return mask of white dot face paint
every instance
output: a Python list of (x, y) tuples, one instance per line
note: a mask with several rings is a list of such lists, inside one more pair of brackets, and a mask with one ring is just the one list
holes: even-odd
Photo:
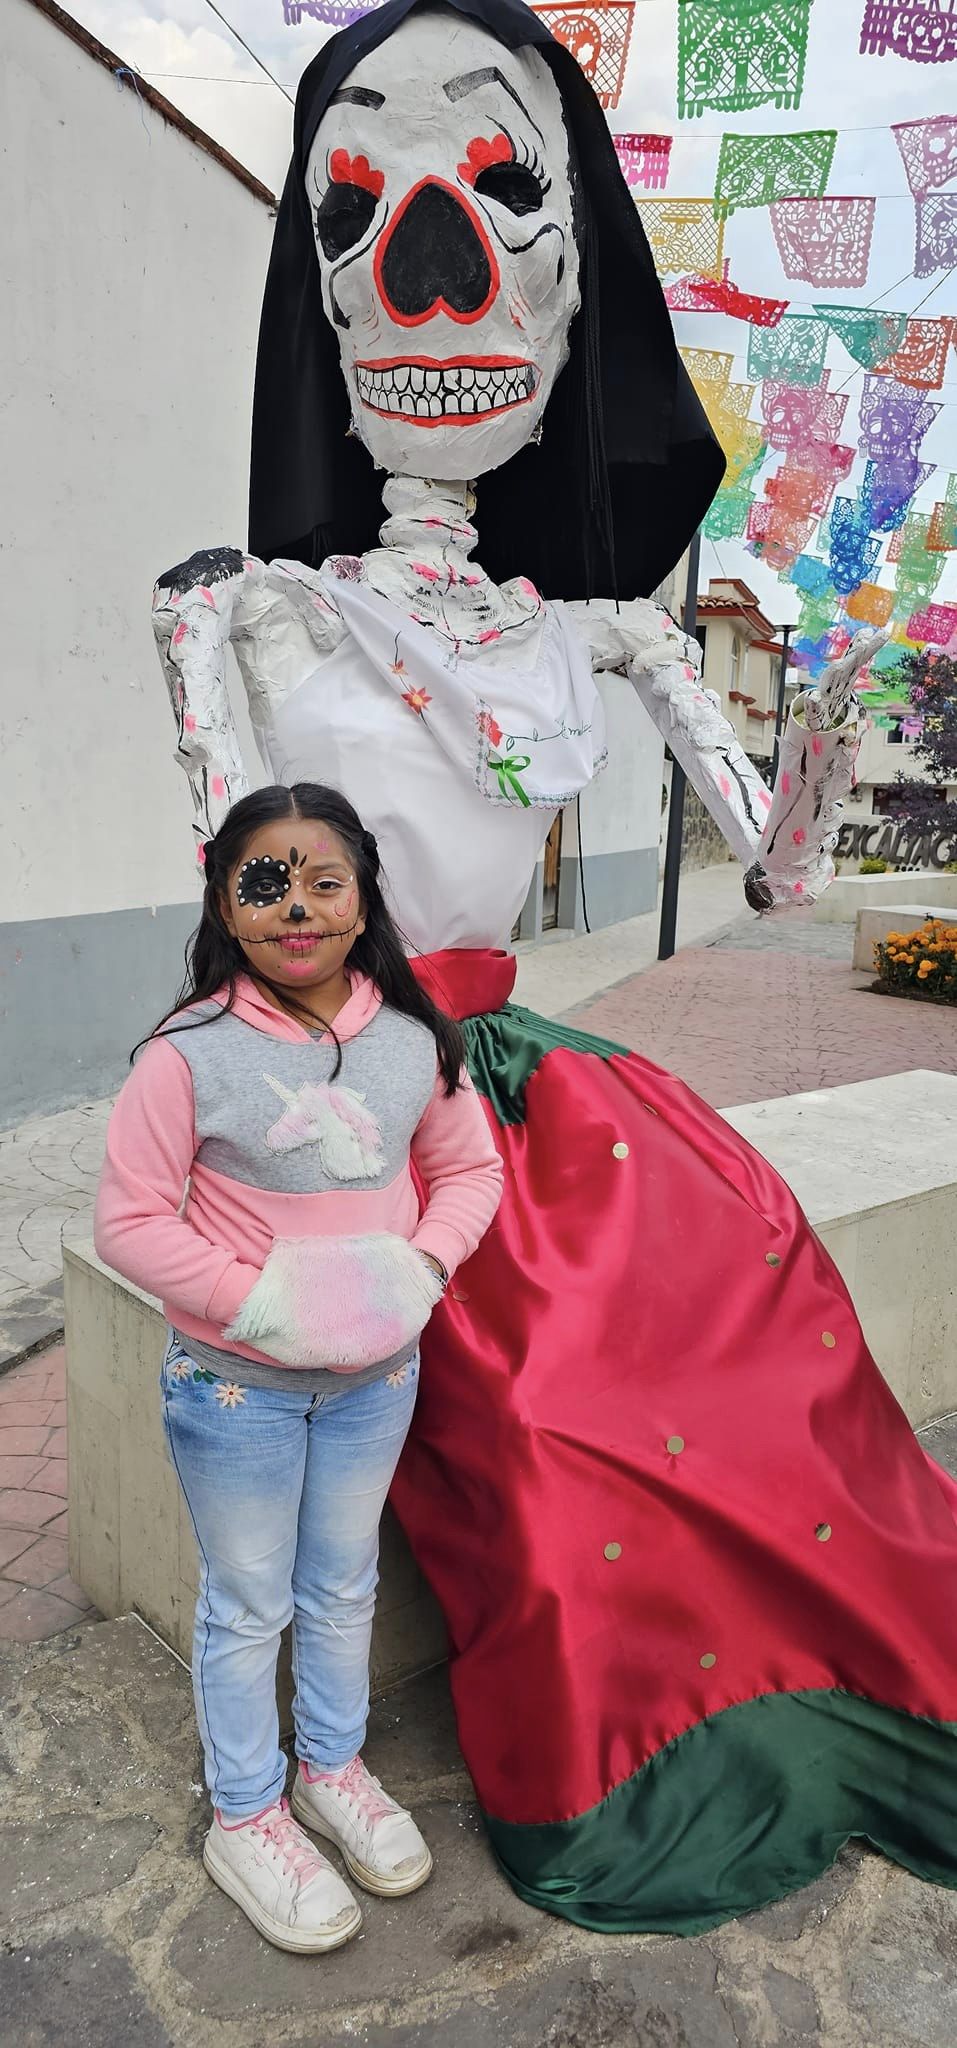
[(242, 908), (255, 904), (264, 907), (281, 902), (288, 893), (290, 886), (289, 864), (266, 855), (251, 859), (242, 866), (237, 883), (237, 901)]

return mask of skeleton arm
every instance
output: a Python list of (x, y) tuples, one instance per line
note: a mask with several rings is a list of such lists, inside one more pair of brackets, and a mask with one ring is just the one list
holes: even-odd
[(194, 831), (199, 847), (218, 830), (231, 806), (250, 787), (226, 685), (226, 648), (232, 641), (244, 684), (257, 743), (267, 764), (275, 711), (343, 637), (344, 624), (318, 573), (292, 562), (262, 563), (231, 548), (200, 551), (159, 578), (153, 596), (153, 627), (177, 729), (177, 758), (189, 778), (194, 808)]
[(841, 662), (825, 671), (818, 688), (795, 699), (782, 740), (778, 773), (773, 796), (740, 744), (714, 693), (704, 691), (699, 680), (701, 653), (658, 605), (642, 600), (616, 608), (611, 600), (570, 606), (590, 646), (594, 667), (626, 674), (675, 757), (746, 871), (746, 897), (754, 909), (767, 910), (778, 904), (814, 902), (833, 877), (832, 851), (839, 826), (841, 801), (850, 784), (858, 735), (857, 705), (852, 686), (860, 667), (875, 654), (887, 635), (861, 634)]

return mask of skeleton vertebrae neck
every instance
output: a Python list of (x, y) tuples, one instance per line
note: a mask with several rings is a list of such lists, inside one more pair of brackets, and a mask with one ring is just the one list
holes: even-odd
[(364, 581), (373, 589), (452, 642), (456, 649), (509, 650), (510, 657), (537, 647), (544, 615), (543, 599), (529, 579), (518, 577), (499, 587), (471, 557), (479, 539), (473, 520), (477, 498), (470, 482), (434, 482), (410, 476), (389, 476), (382, 496), (388, 515), (380, 531), (381, 546), (363, 556)]

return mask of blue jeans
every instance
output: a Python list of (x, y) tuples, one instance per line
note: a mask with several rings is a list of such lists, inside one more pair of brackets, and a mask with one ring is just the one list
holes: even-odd
[(291, 1372), (289, 1391), (244, 1387), (202, 1372), (173, 1339), (162, 1372), (164, 1426), (170, 1452), (192, 1519), (201, 1559), (193, 1654), (194, 1693), (210, 1794), (221, 1813), (236, 1820), (257, 1813), (281, 1796), (287, 1767), (279, 1744), (276, 1669), (281, 1630), (293, 1620), (294, 1714), (298, 1756), (321, 1769), (336, 1769), (352, 1760), (364, 1742), (369, 1698), (369, 1657), (377, 1576), (380, 1516), (410, 1423), (418, 1386), (418, 1360), (377, 1382), (315, 1397), (297, 1388)]

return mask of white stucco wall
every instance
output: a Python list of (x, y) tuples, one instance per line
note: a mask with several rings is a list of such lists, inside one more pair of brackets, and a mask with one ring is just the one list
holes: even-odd
[(245, 541), (250, 409), (257, 323), (271, 234), (269, 207), (24, 0), (4, 0), (0, 108), (4, 203), (0, 213), (0, 357), (13, 400), (0, 407), (0, 462), (6, 509), (0, 567), (3, 661), (0, 671), (0, 810), (9, 882), (0, 920), (61, 918), (186, 901), (196, 894), (185, 780), (170, 762), (173, 728), (149, 627), (150, 592), (155, 575), (200, 544)]
[(605, 713), (609, 752), (609, 765), (581, 797), (582, 840), (586, 858), (657, 846), (663, 778), (664, 745), (658, 730), (641, 704), (631, 683), (613, 674), (598, 678)]

